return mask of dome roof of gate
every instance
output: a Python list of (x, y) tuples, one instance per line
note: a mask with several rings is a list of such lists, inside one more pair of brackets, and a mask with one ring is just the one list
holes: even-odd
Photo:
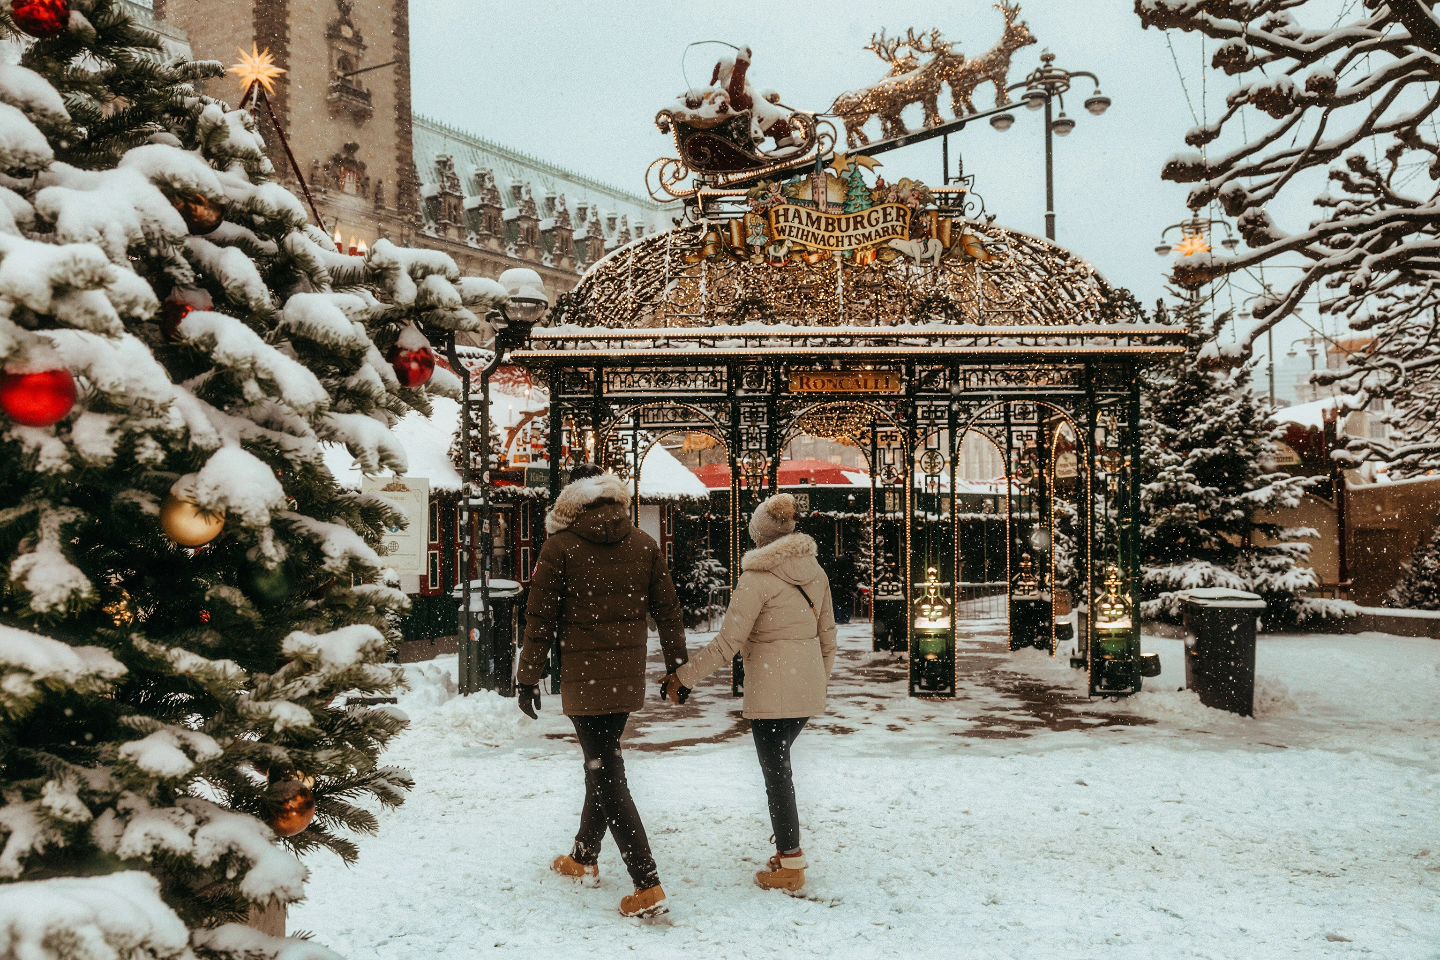
[(981, 260), (960, 252), (958, 243), (937, 262), (917, 263), (909, 254), (861, 265), (831, 258), (808, 264), (784, 257), (777, 266), (765, 260), (737, 259), (716, 243), (707, 244), (704, 225), (685, 225), (635, 241), (596, 262), (558, 306), (552, 322), (595, 329), (724, 327), (729, 325), (802, 327), (931, 326), (1060, 326), (1137, 323), (1141, 318), (1133, 296), (1108, 284), (1088, 262), (1045, 240), (994, 225), (966, 224), (962, 230), (980, 241)]

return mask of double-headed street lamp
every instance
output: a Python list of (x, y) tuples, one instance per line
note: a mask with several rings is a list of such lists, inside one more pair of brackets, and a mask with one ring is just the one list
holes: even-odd
[[(1229, 222), (1197, 215), (1167, 226), (1162, 232), (1160, 241), (1154, 249), (1157, 255), (1168, 256), (1173, 252), (1184, 258), (1210, 253), (1212, 249), (1210, 238), (1215, 227), (1222, 227), (1225, 235), (1219, 245), (1229, 252), (1238, 248), (1240, 242)], [(1180, 234), (1178, 241), (1172, 241), (1169, 236), (1176, 231)]]
[[(1018, 98), (1029, 110), (1045, 110), (1046, 238), (1055, 241), (1055, 219), (1053, 149), (1053, 136), (1067, 136), (1075, 129), (1076, 121), (1066, 113), (1064, 98), (1077, 78), (1088, 79), (1093, 85), (1093, 91), (1083, 104), (1088, 112), (1096, 116), (1104, 114), (1111, 105), (1112, 100), (1101, 91), (1099, 78), (1090, 71), (1071, 71), (1055, 66), (1055, 55), (1047, 50), (1041, 54), (1041, 65), (1023, 80), (1005, 88), (1005, 92), (1023, 91)], [(998, 112), (990, 117), (991, 126), (1000, 131), (1008, 130), (1015, 122), (1015, 116), (1009, 112)], [(1059, 116), (1053, 112), (1058, 104)]]

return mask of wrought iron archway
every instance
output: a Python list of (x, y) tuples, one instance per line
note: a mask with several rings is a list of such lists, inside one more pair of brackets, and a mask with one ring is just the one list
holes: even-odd
[[(955, 598), (961, 579), (957, 462), (962, 438), (971, 430), (994, 439), (1004, 454), (1006, 495), (1023, 475), (1040, 512), (1053, 511), (1055, 483), (1053, 430), (1067, 422), (1076, 442), (1076, 524), (1084, 533), (1080, 600), (1095, 611), (1108, 564), (1115, 564), (1123, 581), (1117, 601), (1134, 608), (1138, 578), (1139, 372), (1148, 361), (1181, 351), (1179, 328), (1141, 324), (1132, 302), (1117, 294), (1083, 261), (1043, 241), (982, 223), (964, 225), (985, 243), (988, 259), (944, 260), (933, 270), (904, 259), (846, 265), (844, 258), (785, 268), (713, 253), (710, 239), (716, 228), (702, 223), (642, 239), (598, 262), (556, 311), (555, 326), (534, 330), (511, 360), (542, 372), (550, 385), (552, 410), (551, 463), (560, 465), (562, 449), (601, 454), (628, 434), (632, 458), (642, 438), (682, 431), (706, 433), (725, 443), (730, 473), (731, 563), (741, 554), (741, 505), (776, 488), (781, 451), (823, 412), (845, 412), (853, 422), (833, 428), (861, 432), (876, 483), (871, 503), (884, 509), (883, 482), (890, 481), (900, 520), (895, 571), (875, 571), (877, 619), (890, 618), (898, 647), (911, 653), (910, 692), (919, 695), (953, 695), (959, 624), (953, 615), (941, 630), (917, 613), (937, 550), (916, 551), (922, 534), (946, 546), (935, 580)], [(1092, 695), (1138, 691), (1139, 630), (1136, 619), (1101, 623), (1091, 616), (1084, 639)], [(1007, 525), (1006, 578), (1014, 633), (1019, 557)], [(916, 647), (921, 635), (939, 667), (928, 668)], [(1053, 531), (1049, 564), (1039, 583), (1053, 588)], [(1053, 628), (1046, 627), (1041, 645), (1054, 652)], [(564, 471), (552, 470), (551, 485), (557, 493)]]

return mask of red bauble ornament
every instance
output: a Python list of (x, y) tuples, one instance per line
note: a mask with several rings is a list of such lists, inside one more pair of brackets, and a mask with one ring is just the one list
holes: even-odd
[(175, 288), (163, 302), (160, 323), (160, 329), (166, 341), (173, 342), (179, 340), (178, 331), (180, 323), (191, 313), (197, 310), (208, 311), (213, 309), (213, 300), (206, 290), (198, 288)]
[(11, 0), (11, 14), (15, 25), (31, 36), (42, 39), (55, 37), (64, 32), (69, 22), (70, 13), (68, 0)]
[(69, 370), (59, 369), (27, 374), (0, 373), (0, 408), (8, 418), (17, 423), (35, 427), (49, 427), (60, 421), (73, 409), (77, 396), (77, 386)]
[(428, 345), (414, 350), (404, 350), (397, 347), (391, 351), (390, 362), (402, 386), (410, 388), (422, 387), (429, 382), (433, 375), (436, 359), (432, 349)]
[(423, 334), (415, 326), (409, 325), (401, 332), (388, 358), (402, 386), (410, 388), (422, 387), (429, 382), (434, 372), (436, 360), (433, 350)]
[(203, 195), (183, 192), (172, 197), (171, 203), (181, 215), (191, 233), (198, 235), (204, 235), (214, 232), (224, 220), (224, 210), (221, 204)]

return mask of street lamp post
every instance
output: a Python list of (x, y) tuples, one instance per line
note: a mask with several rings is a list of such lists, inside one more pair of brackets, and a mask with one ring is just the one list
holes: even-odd
[[(459, 360), (453, 335), (447, 339), (447, 356), (462, 381), (461, 454), (461, 575), (461, 630), (458, 685), (460, 694), (471, 694), (494, 684), (494, 622), (490, 606), (491, 565), (493, 556), (492, 527), (489, 494), (492, 479), (490, 471), (490, 377), (501, 364), (509, 350), (525, 342), (532, 328), (543, 318), (550, 305), (539, 274), (525, 267), (505, 271), (498, 280), (508, 297), (488, 318), (496, 329), (491, 356), (480, 370), (480, 425), (479, 453), (481, 464), (479, 483), (475, 483), (470, 417), (473, 396), (470, 372)], [(478, 623), (471, 619), (472, 568), (476, 567), (471, 518), (471, 505), (477, 505), (481, 523), (479, 573), (481, 594)]]
[[(1078, 77), (1088, 79), (1093, 85), (1093, 92), (1084, 102), (1085, 109), (1096, 117), (1106, 112), (1113, 101), (1101, 91), (1098, 77), (1090, 71), (1071, 71), (1055, 66), (1056, 56), (1047, 50), (1041, 54), (1041, 66), (1027, 75), (1025, 79), (1007, 87), (1006, 92), (1024, 90), (1019, 99), (1030, 110), (1044, 110), (1045, 129), (1046, 239), (1056, 240), (1056, 221), (1054, 188), (1053, 136), (1067, 136), (1074, 130), (1076, 123), (1065, 111), (1064, 96)], [(1009, 129), (1015, 122), (1015, 116), (1007, 111), (991, 115), (990, 124), (1000, 132)], [(1056, 103), (1059, 107), (1059, 116), (1053, 115)]]

